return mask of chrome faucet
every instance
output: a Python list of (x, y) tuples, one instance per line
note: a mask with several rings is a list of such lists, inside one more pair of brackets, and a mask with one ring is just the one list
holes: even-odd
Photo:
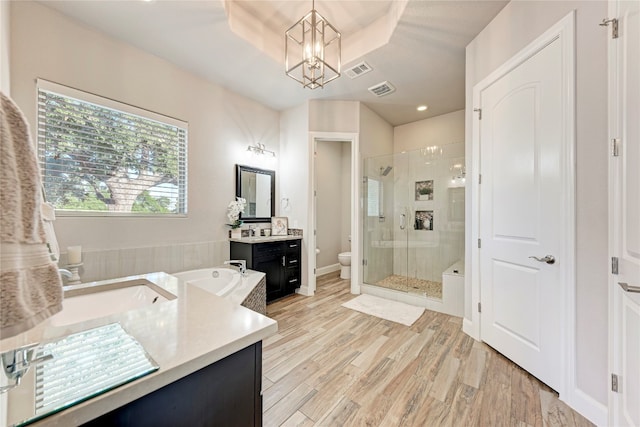
[(226, 265), (232, 265), (238, 267), (239, 271), (240, 272), (242, 276), (246, 276), (246, 261), (244, 260), (230, 260), (228, 261), (224, 261), (225, 266)]
[(60, 268), (58, 271), (60, 275), (65, 277), (68, 279), (70, 279), (73, 275), (70, 271), (66, 269)]

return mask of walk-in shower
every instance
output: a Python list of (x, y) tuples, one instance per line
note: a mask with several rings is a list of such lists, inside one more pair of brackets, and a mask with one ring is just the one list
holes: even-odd
[[(365, 284), (441, 301), (443, 294), (443, 274), (454, 265), (459, 266), (464, 255), (464, 143), (427, 147), (419, 150), (364, 159), (364, 201), (363, 217), (364, 255), (363, 280)], [(458, 266), (451, 271), (458, 271)]]

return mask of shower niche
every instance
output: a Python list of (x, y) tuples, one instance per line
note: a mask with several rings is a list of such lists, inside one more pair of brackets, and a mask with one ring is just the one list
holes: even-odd
[[(457, 283), (448, 289), (442, 285), (451, 274), (462, 276), (461, 266), (464, 253), (464, 211), (465, 195), (464, 142), (427, 147), (413, 151), (367, 158), (364, 163), (364, 190), (363, 229), (364, 243), (363, 292), (380, 294), (389, 291), (388, 295), (401, 300), (413, 298), (418, 306), (425, 302), (428, 308), (461, 316), (463, 294)], [(454, 297), (456, 301), (444, 301)], [(439, 310), (440, 305), (448, 305)]]

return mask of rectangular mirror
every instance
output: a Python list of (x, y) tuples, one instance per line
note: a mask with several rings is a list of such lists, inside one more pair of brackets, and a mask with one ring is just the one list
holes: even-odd
[(272, 216), (275, 216), (275, 171), (261, 169), (253, 167), (240, 165), (236, 165), (236, 196), (246, 199), (247, 203), (245, 208), (245, 212), (240, 215), (240, 219), (246, 222), (270, 222)]

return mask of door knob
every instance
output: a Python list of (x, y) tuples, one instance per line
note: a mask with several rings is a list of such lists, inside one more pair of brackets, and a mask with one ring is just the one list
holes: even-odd
[(549, 264), (554, 264), (555, 262), (555, 257), (552, 255), (547, 255), (544, 257), (529, 256), (529, 258), (535, 259), (535, 260)]

